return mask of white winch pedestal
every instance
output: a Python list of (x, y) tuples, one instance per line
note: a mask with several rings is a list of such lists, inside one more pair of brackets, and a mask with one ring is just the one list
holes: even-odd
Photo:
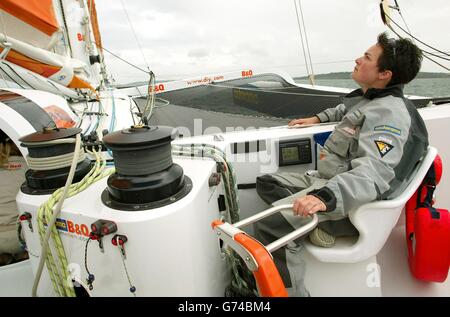
[[(90, 296), (133, 296), (129, 287), (134, 286), (136, 296), (223, 296), (225, 287), (228, 281), (228, 271), (225, 260), (221, 255), (218, 241), (212, 232), (210, 224), (214, 219), (220, 218), (218, 207), (218, 198), (221, 185), (209, 187), (208, 181), (211, 174), (216, 171), (216, 163), (208, 159), (174, 158), (174, 162), (181, 166), (192, 183), (192, 188), (186, 196), (166, 206), (149, 210), (133, 211), (122, 211), (109, 208), (102, 202), (101, 195), (107, 186), (105, 178), (91, 186), (76, 196), (66, 199), (57, 223), (57, 227), (63, 242), (72, 277), (81, 284)], [(20, 213), (29, 212), (32, 216), (33, 233), (27, 226), (22, 226), (29, 250), (34, 275), (38, 265), (41, 249), (36, 219), (39, 206), (48, 199), (49, 195), (27, 195), (20, 192), (17, 198)], [(117, 232), (102, 237), (103, 253), (97, 241), (90, 240), (87, 251), (87, 268), (95, 277), (92, 291), (88, 287), (86, 281), (88, 274), (85, 267), (85, 249), (92, 223), (100, 219), (112, 221), (117, 225)], [(45, 267), (38, 291), (38, 296), (51, 296), (55, 294)], [(123, 258), (119, 247), (113, 245), (111, 241), (114, 234), (125, 235), (128, 240), (124, 245), (125, 258)], [(124, 265), (129, 274), (129, 283)]]

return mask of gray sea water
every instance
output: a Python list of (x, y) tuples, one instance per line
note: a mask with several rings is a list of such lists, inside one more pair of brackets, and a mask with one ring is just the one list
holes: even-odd
[[(405, 94), (410, 95), (426, 96), (439, 97), (443, 97), (450, 96), (450, 78), (418, 78), (406, 85), (404, 90)], [(360, 87), (351, 79), (316, 79), (316, 85), (339, 87), (355, 89)], [(297, 83), (305, 84), (309, 84), (309, 80), (296, 80)]]

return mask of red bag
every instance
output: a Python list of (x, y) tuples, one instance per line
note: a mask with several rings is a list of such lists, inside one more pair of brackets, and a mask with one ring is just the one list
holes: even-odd
[(446, 280), (450, 263), (450, 216), (448, 210), (433, 208), (433, 195), (435, 187), (439, 183), (442, 173), (442, 161), (438, 155), (421, 185), (413, 196), (409, 200), (406, 205), (406, 233), (408, 252), (408, 259), (410, 270), (413, 276), (420, 280), (432, 282), (443, 282)]
[(407, 225), (408, 259), (410, 269), (413, 276), (420, 280), (434, 282), (444, 282), (447, 278), (450, 261), (450, 221), (449, 212), (444, 209), (436, 209), (432, 207), (421, 207), (414, 211), (414, 215), (407, 217), (414, 220)]

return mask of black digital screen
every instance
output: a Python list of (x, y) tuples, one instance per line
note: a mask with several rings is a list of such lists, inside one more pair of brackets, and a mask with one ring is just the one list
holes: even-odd
[(282, 151), (282, 158), (284, 162), (288, 162), (297, 161), (299, 160), (299, 155), (297, 146), (293, 146), (291, 147), (286, 147), (281, 149)]
[(310, 138), (304, 138), (300, 139), (296, 139), (284, 140), (280, 141), (279, 146), (279, 166), (284, 166), (302, 164), (308, 164), (312, 162), (311, 143)]

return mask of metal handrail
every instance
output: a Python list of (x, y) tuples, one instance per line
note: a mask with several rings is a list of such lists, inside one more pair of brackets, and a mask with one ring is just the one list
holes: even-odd
[[(264, 247), (271, 253), (276, 250), (284, 246), (290, 242), (296, 239), (313, 230), (317, 226), (318, 222), (318, 218), (317, 214), (311, 215), (312, 220), (306, 224), (286, 235)], [(237, 228), (241, 228), (254, 223), (264, 218), (281, 211), (284, 210), (293, 208), (293, 204), (286, 204), (282, 205), (273, 207), (255, 215), (233, 224), (233, 226)]]

